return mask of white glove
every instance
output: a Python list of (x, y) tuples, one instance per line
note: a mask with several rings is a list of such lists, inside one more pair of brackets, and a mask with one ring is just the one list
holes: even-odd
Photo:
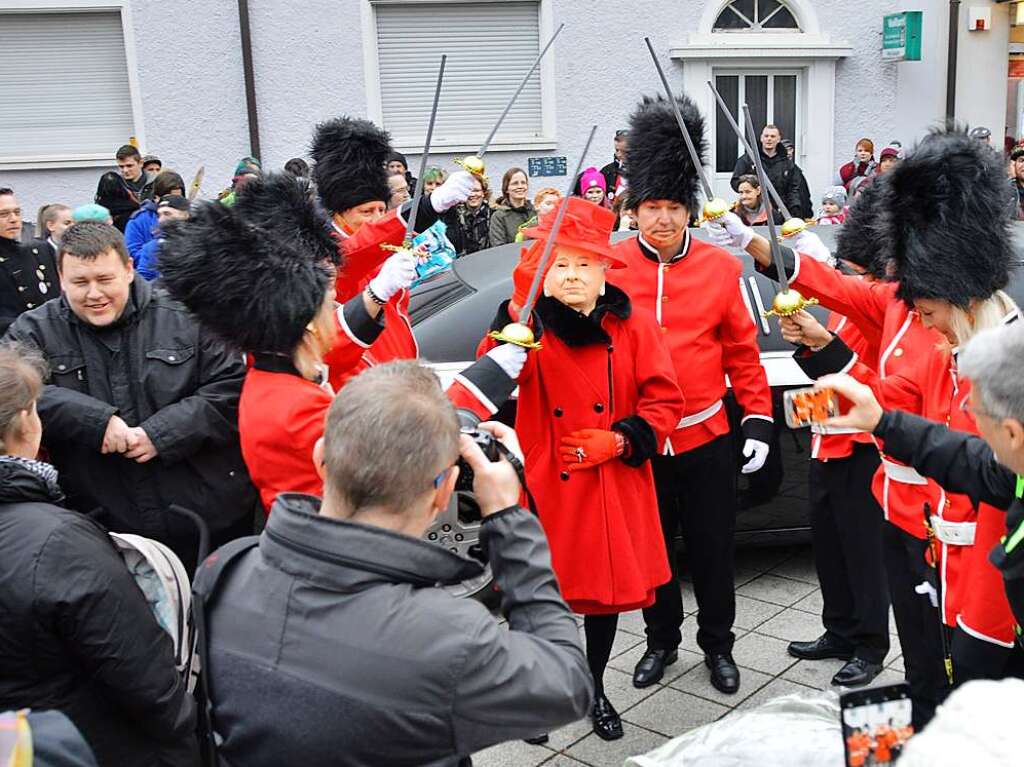
[(770, 449), (768, 444), (759, 440), (753, 439), (747, 439), (744, 444), (742, 454), (750, 460), (741, 468), (741, 474), (750, 474), (759, 471), (764, 465), (768, 456)]
[(919, 584), (915, 587), (915, 593), (923, 596), (927, 594), (932, 607), (938, 608), (938, 596), (936, 588), (929, 582), (926, 581)]
[(388, 301), (397, 293), (403, 289), (409, 288), (417, 276), (416, 268), (417, 262), (416, 256), (404, 249), (395, 253), (385, 261), (376, 277), (370, 281), (369, 288), (375, 296), (383, 301)]
[(516, 380), (524, 367), (528, 352), (526, 348), (509, 343), (504, 343), (492, 349), (485, 355), (498, 364), (511, 379)]
[(702, 228), (708, 232), (713, 242), (720, 247), (734, 247), (744, 251), (753, 238), (754, 234), (753, 230), (742, 222), (736, 214), (729, 212), (723, 216), (712, 221), (707, 221), (702, 224)]
[(452, 173), (441, 186), (435, 189), (430, 196), (430, 202), (436, 213), (443, 213), (458, 204), (465, 202), (474, 189), (476, 182), (475, 176), (466, 171), (459, 170)]
[(811, 257), (820, 262), (834, 266), (835, 260), (830, 250), (816, 233), (805, 230), (783, 240), (784, 244), (795, 251)]

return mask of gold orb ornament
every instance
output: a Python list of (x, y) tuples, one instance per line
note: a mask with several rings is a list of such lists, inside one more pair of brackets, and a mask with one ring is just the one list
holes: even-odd
[(730, 207), (726, 201), (720, 198), (715, 198), (705, 203), (703, 210), (703, 216), (706, 221), (711, 221), (719, 219), (729, 212)]
[(765, 317), (775, 316), (778, 317), (788, 317), (793, 315), (807, 307), (818, 303), (817, 299), (812, 298), (808, 299), (805, 298), (797, 291), (791, 288), (784, 291), (780, 291), (774, 298), (771, 310), (765, 313)]
[(492, 339), (522, 347), (528, 349), (541, 349), (541, 344), (535, 340), (534, 334), (531, 328), (524, 324), (517, 322), (505, 325), (500, 332), (493, 331), (488, 334)]
[(464, 158), (457, 158), (454, 162), (468, 172), (481, 179), (486, 179), (484, 162), (482, 158), (478, 156), (469, 156)]
[(805, 220), (798, 218), (792, 218), (787, 220), (782, 224), (780, 232), (783, 238), (788, 238), (806, 230), (807, 224)]

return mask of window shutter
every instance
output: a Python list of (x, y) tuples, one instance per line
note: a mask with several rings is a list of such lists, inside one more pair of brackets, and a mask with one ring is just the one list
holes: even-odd
[(135, 133), (122, 24), (119, 10), (51, 13), (0, 13), (0, 68), (4, 98), (0, 99), (0, 162), (47, 157), (88, 158), (94, 156), (109, 157)]
[[(382, 121), (396, 146), (419, 147), (424, 142), (441, 53), (449, 54), (434, 135), (434, 146), (477, 145), (486, 138), (507, 102), (539, 53), (539, 2), (424, 3), (384, 3), (375, 5)], [(540, 70), (539, 66), (503, 123), (495, 141), (505, 143), (535, 141), (543, 136), (543, 125)]]

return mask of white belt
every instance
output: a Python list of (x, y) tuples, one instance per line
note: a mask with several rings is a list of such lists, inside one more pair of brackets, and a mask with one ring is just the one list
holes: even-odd
[(720, 411), (724, 402), (720, 399), (708, 407), (701, 411), (684, 417), (678, 423), (676, 428), (681, 429), (693, 426), (701, 423), (709, 419)]
[(931, 516), (931, 523), (937, 539), (945, 544), (961, 546), (968, 546), (973, 545), (975, 539), (976, 523), (972, 522), (953, 522), (944, 520), (936, 516)]
[(885, 475), (891, 480), (905, 484), (916, 485), (927, 485), (927, 480), (911, 467), (897, 464), (883, 458), (882, 463)]
[(810, 428), (812, 433), (824, 436), (841, 435), (860, 434), (865, 433), (863, 430), (850, 427), (827, 427), (827, 431), (822, 430), (821, 424), (816, 423), (812, 423)]

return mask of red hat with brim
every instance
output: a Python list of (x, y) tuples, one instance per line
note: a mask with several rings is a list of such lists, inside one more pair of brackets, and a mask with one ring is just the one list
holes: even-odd
[[(590, 252), (609, 262), (611, 269), (626, 268), (626, 263), (614, 253), (610, 240), (616, 217), (612, 211), (581, 198), (569, 197), (567, 210), (555, 238), (555, 244), (585, 250)], [(538, 225), (523, 230), (524, 238), (539, 241), (548, 241), (559, 209), (557, 206), (548, 213), (540, 218)]]

